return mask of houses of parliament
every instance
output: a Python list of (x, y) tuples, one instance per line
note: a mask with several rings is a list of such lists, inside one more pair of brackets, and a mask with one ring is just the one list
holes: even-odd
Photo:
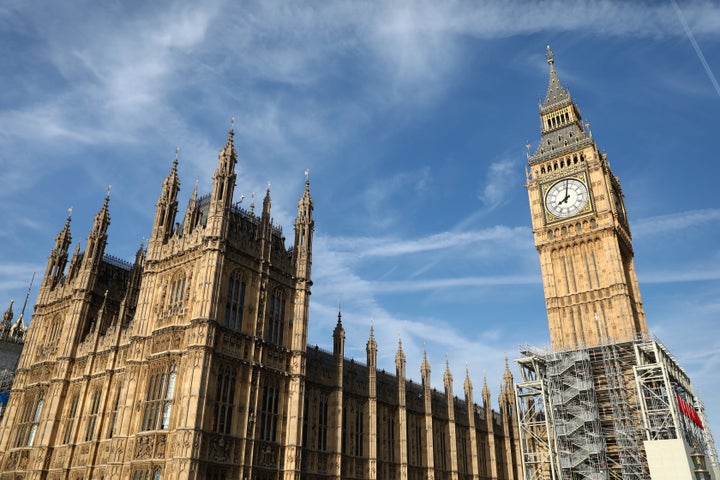
[[(705, 420), (683, 372), (667, 360), (664, 349), (649, 341), (634, 265), (631, 237), (619, 182), (581, 120), (579, 109), (559, 82), (549, 47), (550, 80), (547, 96), (540, 108), (542, 141), (534, 155), (528, 154), (528, 189), (535, 242), (540, 256), (553, 351), (526, 350), (518, 362), (523, 377), (516, 382), (507, 363), (494, 412), (487, 382), (477, 404), (468, 373), (457, 383), (446, 361), (442, 371), (444, 392), (431, 388), (431, 367), (426, 356), (418, 367), (421, 381), (412, 382), (400, 341), (397, 346), (394, 376), (376, 368), (378, 346), (370, 327), (364, 363), (344, 357), (346, 339), (340, 312), (332, 337), (332, 352), (307, 346), (314, 224), (309, 178), (298, 202), (291, 247), (272, 218), (269, 188), (258, 212), (233, 203), (237, 159), (232, 128), (218, 156), (210, 193), (200, 196), (196, 187), (183, 213), (177, 199), (180, 186), (177, 156), (161, 186), (150, 237), (129, 263), (106, 253), (110, 197), (105, 197), (84, 244), (73, 249), (70, 216), (54, 240), (0, 430), (0, 479), (25, 480), (161, 480), (314, 480), (327, 479), (470, 480), (666, 478), (652, 463), (672, 454), (687, 464), (699, 454), (714, 462), (714, 445), (700, 429)], [(657, 364), (662, 376), (646, 376)], [(694, 441), (696, 455), (687, 448)]]

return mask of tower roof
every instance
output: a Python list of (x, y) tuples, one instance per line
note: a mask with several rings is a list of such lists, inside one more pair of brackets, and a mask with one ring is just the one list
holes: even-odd
[(549, 45), (548, 44), (546, 53), (547, 61), (550, 66), (550, 78), (545, 100), (543, 106), (546, 107), (560, 103), (570, 101), (570, 93), (564, 88), (563, 88), (559, 80), (554, 64), (554, 55)]

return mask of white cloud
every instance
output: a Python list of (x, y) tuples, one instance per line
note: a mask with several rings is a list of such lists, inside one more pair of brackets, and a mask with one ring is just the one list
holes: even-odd
[(633, 234), (636, 238), (641, 237), (650, 237), (683, 230), (701, 225), (720, 221), (720, 209), (705, 209), (703, 210), (694, 210), (646, 218), (633, 222), (632, 229)]

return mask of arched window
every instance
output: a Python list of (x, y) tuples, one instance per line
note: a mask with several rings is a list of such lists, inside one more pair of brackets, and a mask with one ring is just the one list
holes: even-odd
[(148, 385), (141, 428), (142, 431), (153, 430), (168, 430), (173, 401), (176, 376), (176, 369), (175, 364), (172, 364), (155, 371), (149, 376)]
[(280, 393), (277, 383), (274, 381), (269, 381), (266, 385), (262, 387), (262, 395), (260, 413), (260, 440), (271, 442), (277, 441), (277, 424), (279, 415)]
[(89, 441), (93, 440), (95, 436), (95, 428), (97, 421), (100, 404), (101, 395), (101, 391), (98, 387), (93, 393), (90, 408), (90, 412), (88, 417), (85, 436), (84, 440)]
[(225, 367), (219, 369), (216, 379), (216, 391), (212, 423), (211, 427), (214, 432), (225, 434), (231, 433), (232, 425), (232, 416), (234, 401), (236, 378), (236, 374), (235, 369)]
[(26, 400), (24, 404), (21, 416), (17, 428), (15, 443), (15, 447), (28, 447), (32, 446), (36, 435), (42, 410), (44, 403), (44, 392), (40, 392), (33, 396), (26, 395)]
[(242, 324), (246, 286), (245, 276), (239, 271), (235, 271), (231, 275), (229, 279), (226, 298), (225, 316), (224, 323), (226, 327), (236, 330), (241, 330)]
[(273, 343), (281, 346), (283, 342), (283, 336), (285, 313), (285, 294), (283, 290), (279, 288), (273, 292), (269, 299), (266, 334), (265, 338), (268, 342)]
[(181, 272), (173, 277), (171, 284), (169, 304), (169, 307), (177, 307), (182, 305), (184, 297), (185, 289), (185, 283), (186, 281), (184, 273)]

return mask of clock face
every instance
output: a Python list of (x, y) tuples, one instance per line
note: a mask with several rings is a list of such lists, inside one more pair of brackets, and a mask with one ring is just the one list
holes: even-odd
[(580, 180), (573, 178), (568, 178), (555, 183), (548, 191), (546, 195), (545, 204), (548, 211), (555, 216), (564, 218), (572, 216), (581, 211), (588, 201), (588, 194), (587, 187)]

